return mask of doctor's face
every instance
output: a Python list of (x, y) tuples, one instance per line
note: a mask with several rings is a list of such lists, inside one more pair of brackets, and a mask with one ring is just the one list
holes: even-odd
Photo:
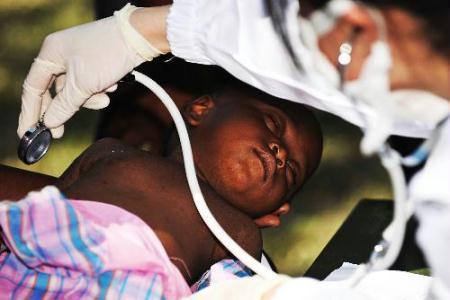
[(200, 176), (214, 188), (217, 193), (234, 206), (253, 217), (258, 217), (274, 211), (290, 199), (293, 194), (301, 187), (317, 166), (321, 153), (321, 140), (320, 129), (315, 128), (316, 124), (310, 112), (297, 105), (296, 117), (292, 117), (283, 110), (253, 98), (241, 95), (236, 92), (228, 92), (220, 97), (203, 96), (190, 104), (185, 112), (185, 117), (191, 125), (191, 136), (195, 162)]
[[(432, 28), (430, 24), (441, 23), (448, 27), (448, 15), (443, 21), (442, 12), (435, 11), (435, 21), (427, 20), (394, 5), (376, 8), (369, 8), (369, 4), (376, 1), (365, 1), (354, 5), (345, 13), (337, 19), (333, 27), (326, 32), (318, 36), (318, 47), (334, 67), (338, 65), (339, 50), (342, 43), (351, 40), (352, 47), (351, 62), (347, 67), (344, 76), (346, 81), (358, 79), (369, 57), (373, 50), (373, 46), (376, 41), (382, 40), (388, 45), (390, 52), (391, 67), (388, 74), (391, 90), (408, 89), (425, 90), (450, 100), (449, 72), (450, 60), (448, 45), (449, 36), (443, 37), (448, 29), (437, 30)], [(312, 18), (313, 11), (302, 12), (302, 16), (308, 19)]]

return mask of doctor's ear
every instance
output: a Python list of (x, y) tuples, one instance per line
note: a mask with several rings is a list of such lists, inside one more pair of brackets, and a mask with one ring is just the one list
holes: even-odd
[(215, 107), (215, 103), (213, 98), (209, 95), (204, 95), (190, 102), (185, 106), (183, 111), (183, 115), (185, 119), (190, 125), (195, 127), (199, 125), (207, 114)]

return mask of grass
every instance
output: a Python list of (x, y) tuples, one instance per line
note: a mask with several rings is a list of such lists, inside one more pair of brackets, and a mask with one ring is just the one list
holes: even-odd
[[(375, 159), (364, 159), (359, 155), (358, 144), (360, 134), (358, 129), (337, 118), (321, 112), (319, 116), (324, 128), (325, 142), (323, 161), (317, 173), (307, 184), (293, 202), (293, 213), (283, 218), (283, 226), (277, 229), (264, 231), (265, 248), (272, 257), (282, 272), (292, 275), (302, 275), (343, 221), (358, 200), (364, 198), (390, 198), (387, 177)], [(44, 37), (51, 32), (92, 20), (93, 12), (91, 1), (85, 0), (72, 1), (54, 0), (1, 0), (0, 6), (0, 111), (2, 116), (0, 120), (0, 163), (57, 176), (69, 165), (71, 161), (91, 143), (95, 130), (97, 114), (93, 112), (81, 111), (67, 124), (65, 136), (60, 140), (55, 142), (46, 158), (32, 167), (25, 166), (17, 159), (16, 150), (18, 139), (16, 135), (17, 120), (20, 108), (21, 85), (33, 59), (37, 54)]]

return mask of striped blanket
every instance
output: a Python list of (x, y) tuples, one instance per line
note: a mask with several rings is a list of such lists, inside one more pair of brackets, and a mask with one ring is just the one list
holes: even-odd
[(232, 280), (245, 277), (249, 277), (254, 275), (252, 271), (239, 261), (234, 259), (224, 259), (211, 266), (209, 270), (203, 274), (201, 278), (191, 287), (193, 293), (197, 292), (208, 287), (224, 281)]
[(170, 261), (162, 245), (154, 233), (142, 220), (124, 210), (114, 206), (97, 202), (69, 200), (64, 198), (56, 187), (47, 187), (39, 192), (30, 193), (26, 198), (18, 202), (0, 201), (0, 224), (2, 243), (6, 246), (0, 254), (0, 299), (172, 299), (178, 299), (191, 293), (187, 284), (178, 270)]

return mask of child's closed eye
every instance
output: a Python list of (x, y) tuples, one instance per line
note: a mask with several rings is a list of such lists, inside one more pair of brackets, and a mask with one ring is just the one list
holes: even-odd
[(275, 115), (271, 114), (266, 114), (265, 113), (264, 118), (266, 125), (271, 132), (278, 137), (281, 137), (282, 133), (282, 129), (281, 124), (279, 120)]
[(295, 169), (290, 160), (287, 160), (286, 165), (286, 175), (288, 183), (288, 186), (291, 187), (296, 184), (296, 179), (297, 175)]

